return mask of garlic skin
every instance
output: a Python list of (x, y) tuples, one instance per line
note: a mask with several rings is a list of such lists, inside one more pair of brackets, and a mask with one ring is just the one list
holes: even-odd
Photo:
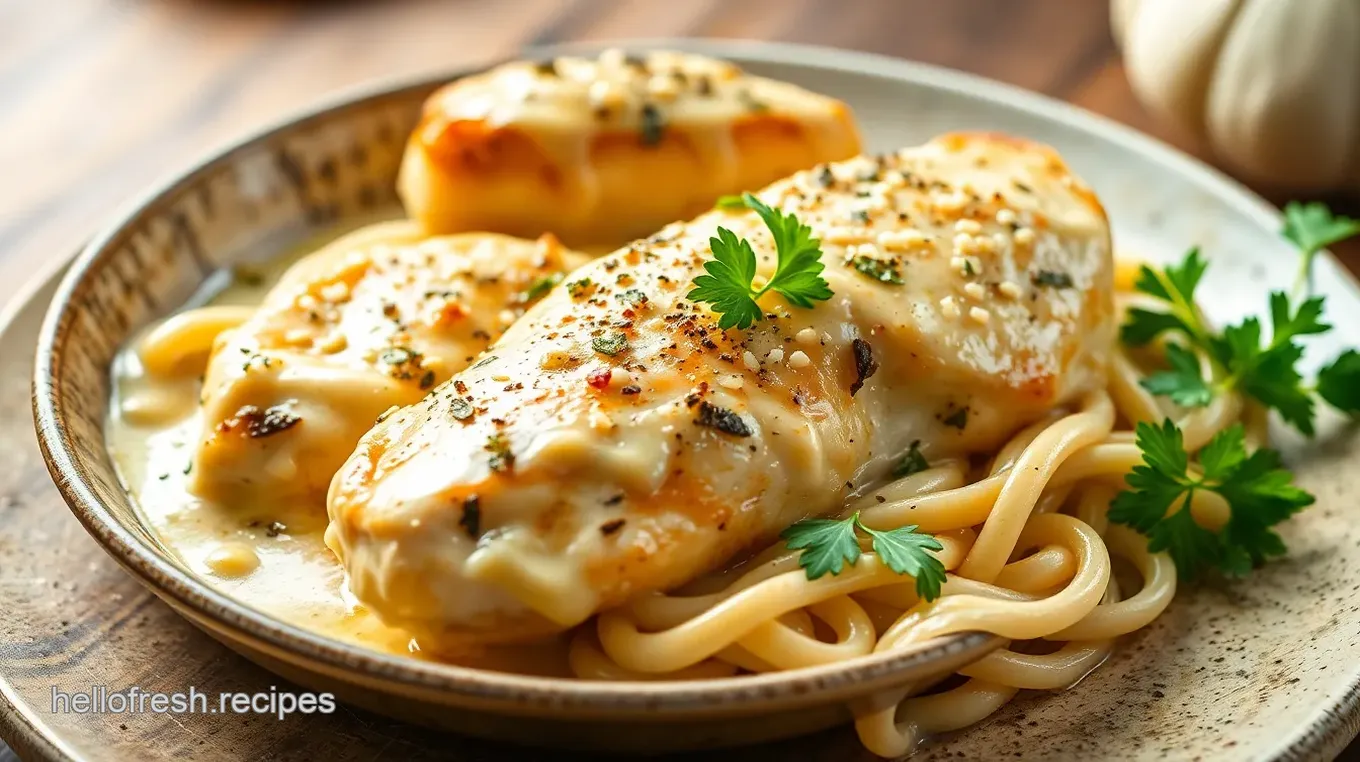
[(1357, 186), (1360, 179), (1360, 5), (1351, 0), (1309, 0), (1303, 3), (1272, 0), (1111, 0), (1112, 30), (1123, 51), (1129, 80), (1140, 100), (1154, 113), (1205, 143), (1222, 162), (1246, 179), (1280, 189), (1316, 191)]

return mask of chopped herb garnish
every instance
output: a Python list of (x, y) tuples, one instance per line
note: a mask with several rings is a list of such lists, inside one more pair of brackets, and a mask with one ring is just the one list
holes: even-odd
[(241, 352), (250, 353), (249, 356), (243, 364), (242, 371), (247, 373), (258, 367), (267, 370), (273, 365), (273, 359), (267, 355), (256, 353), (252, 353), (251, 350), (243, 348)]
[(850, 216), (853, 222), (866, 223), (870, 223), (870, 216), (867, 210), (860, 209), (852, 212)]
[(420, 357), (420, 353), (406, 347), (391, 347), (383, 351), (378, 358), (381, 363), (392, 365), (403, 365), (411, 362)]
[(434, 385), (436, 377), (434, 370), (427, 370), (421, 377), (419, 384), (420, 390), (430, 390)]
[(743, 195), (744, 202), (761, 217), (774, 238), (778, 260), (773, 277), (759, 291), (751, 288), (756, 272), (756, 258), (749, 242), (723, 227), (718, 228), (718, 236), (710, 239), (710, 246), (715, 258), (703, 264), (706, 274), (696, 277), (687, 298), (697, 302), (708, 302), (719, 316), (718, 326), (723, 329), (734, 327), (745, 329), (764, 316), (757, 299), (773, 289), (797, 307), (811, 308), (815, 301), (830, 299), (832, 293), (826, 280), (821, 276), (824, 266), (820, 261), (820, 241), (812, 236), (812, 231), (791, 213), (786, 215), (768, 206), (748, 193)]
[(916, 532), (917, 526), (912, 525), (884, 531), (875, 530), (863, 525), (857, 513), (843, 520), (825, 519), (810, 519), (797, 522), (783, 531), (780, 536), (791, 550), (802, 550), (798, 559), (809, 580), (816, 580), (827, 574), (838, 575), (848, 565), (853, 566), (859, 559), (861, 551), (857, 530), (869, 535), (873, 550), (887, 567), (895, 573), (915, 577), (917, 595), (926, 602), (937, 599), (947, 576), (943, 563), (929, 551), (943, 551), (943, 546), (933, 535)]
[(1032, 276), (1031, 281), (1035, 286), (1043, 286), (1061, 289), (1071, 288), (1075, 285), (1072, 277), (1067, 273), (1045, 270), (1041, 270)]
[(912, 441), (909, 451), (893, 466), (892, 478), (899, 479), (927, 470), (930, 466), (919, 450), (920, 440)]
[(471, 366), (472, 369), (476, 369), (482, 367), (487, 364), (499, 358), (494, 355), (490, 355), (476, 362), (475, 364)]
[(850, 393), (852, 397), (863, 387), (865, 381), (876, 373), (878, 365), (873, 356), (872, 346), (865, 340), (861, 338), (855, 338), (852, 342), (852, 349), (855, 361), (856, 379), (850, 386)]
[(629, 343), (626, 335), (621, 332), (616, 332), (603, 336), (595, 337), (592, 341), (592, 348), (597, 352), (610, 356), (616, 356), (626, 351), (629, 347)]
[(481, 514), (479, 497), (473, 493), (463, 500), (463, 511), (458, 523), (471, 539), (477, 539), (480, 535)]
[(567, 283), (566, 287), (570, 296), (575, 299), (578, 299), (588, 295), (593, 288), (593, 282), (588, 278), (585, 278)]
[(242, 285), (249, 287), (258, 287), (263, 285), (265, 281), (265, 276), (260, 272), (248, 266), (242, 265), (238, 265), (232, 269), (233, 280)]
[(450, 407), (451, 413), (456, 420), (466, 420), (472, 417), (475, 411), (473, 405), (465, 399), (461, 397), (453, 397), (450, 402)]
[(694, 420), (697, 425), (713, 428), (728, 434), (739, 437), (750, 437), (753, 433), (743, 418), (737, 413), (704, 400), (698, 402), (698, 417)]
[(874, 280), (894, 285), (902, 285), (904, 281), (899, 270), (899, 263), (894, 260), (884, 260), (865, 255), (855, 255), (851, 261), (851, 265), (860, 273)]
[(648, 103), (642, 106), (641, 113), (640, 139), (642, 144), (649, 147), (659, 144), (663, 138), (665, 126), (663, 118), (658, 108), (654, 104)]
[(731, 211), (736, 210), (743, 210), (747, 209), (744, 199), (741, 195), (724, 195), (719, 197), (715, 204), (715, 208)]
[(531, 303), (541, 298), (551, 291), (563, 278), (563, 273), (554, 273), (539, 278), (518, 295), (517, 302), (524, 304)]
[(944, 425), (954, 427), (961, 431), (966, 428), (968, 417), (968, 408), (965, 406), (957, 409), (941, 420)]
[(291, 407), (296, 402), (291, 400), (262, 410), (255, 405), (246, 405), (237, 410), (233, 416), (218, 425), (218, 430), (224, 433), (233, 432), (242, 432), (251, 438), (261, 438), (273, 435), (293, 427), (302, 421), (301, 417), (292, 412)]
[(507, 471), (513, 468), (515, 458), (510, 448), (509, 440), (500, 432), (490, 435), (484, 448), (490, 454), (489, 465), (492, 471)]
[(645, 292), (635, 289), (629, 289), (618, 295), (617, 298), (627, 304), (634, 306), (640, 306), (648, 302), (649, 298)]

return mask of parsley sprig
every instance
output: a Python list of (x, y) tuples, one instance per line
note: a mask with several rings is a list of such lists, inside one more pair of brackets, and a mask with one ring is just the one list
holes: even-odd
[(790, 549), (802, 550), (798, 562), (812, 581), (829, 573), (835, 575), (842, 572), (846, 564), (854, 565), (862, 553), (857, 530), (870, 536), (874, 553), (895, 573), (915, 577), (917, 595), (923, 600), (930, 601), (939, 597), (942, 584), (946, 579), (946, 571), (941, 561), (929, 551), (941, 551), (944, 547), (933, 535), (916, 532), (917, 526), (912, 525), (884, 531), (875, 530), (864, 525), (858, 512), (845, 519), (807, 519), (790, 526), (779, 535)]
[[(1191, 249), (1181, 263), (1161, 269), (1142, 266), (1134, 289), (1161, 302), (1163, 310), (1132, 308), (1120, 334), (1126, 344), (1143, 346), (1166, 332), (1180, 333), (1186, 345), (1168, 344), (1166, 360), (1170, 368), (1147, 377), (1142, 383), (1147, 390), (1188, 408), (1208, 405), (1217, 394), (1235, 389), (1278, 411), (1283, 419), (1310, 437), (1315, 431), (1315, 393), (1328, 403), (1349, 414), (1360, 414), (1360, 357), (1349, 351), (1321, 370), (1316, 384), (1307, 384), (1296, 366), (1305, 351), (1297, 339), (1327, 332), (1332, 328), (1322, 320), (1324, 297), (1310, 296), (1296, 305), (1287, 293), (1278, 291), (1270, 294), (1270, 338), (1263, 343), (1262, 322), (1254, 316), (1216, 333), (1206, 325), (1195, 306), (1195, 292), (1208, 266), (1197, 249)], [(1360, 232), (1360, 221), (1332, 216), (1324, 205), (1291, 203), (1286, 209), (1285, 237), (1297, 245), (1303, 255), (1300, 283), (1306, 282), (1315, 255), (1324, 247)], [(1201, 375), (1200, 362), (1193, 349), (1206, 357), (1211, 371), (1209, 380)]]
[[(756, 289), (752, 286), (756, 273), (756, 258), (749, 242), (723, 227), (717, 229), (718, 235), (709, 240), (714, 259), (704, 263), (705, 274), (696, 277), (687, 298), (696, 302), (710, 303), (719, 317), (719, 327), (725, 330), (732, 327), (746, 329), (763, 317), (758, 299), (769, 291), (778, 292), (794, 305), (803, 308), (811, 308), (814, 302), (829, 299), (833, 294), (822, 274), (820, 241), (812, 236), (812, 231), (791, 213), (785, 214), (768, 206), (749, 193), (741, 195), (742, 203), (761, 217), (774, 238), (778, 260), (775, 273), (763, 287)], [(729, 199), (722, 208), (731, 208), (732, 203)]]
[[(1218, 433), (1198, 453), (1199, 476), (1192, 472), (1180, 429), (1169, 418), (1160, 425), (1143, 422), (1136, 426), (1136, 443), (1143, 455), (1143, 463), (1125, 477), (1129, 488), (1114, 498), (1108, 515), (1111, 521), (1124, 524), (1148, 536), (1150, 552), (1168, 551), (1181, 577), (1191, 580), (1211, 568), (1233, 576), (1243, 576), (1272, 557), (1286, 553), (1283, 541), (1272, 527), (1314, 502), (1313, 496), (1292, 484), (1292, 474), (1283, 468), (1277, 452), (1265, 448), (1247, 454), (1242, 426), (1236, 425)], [(1200, 490), (1218, 493), (1228, 502), (1232, 513), (1226, 525), (1216, 532), (1197, 524), (1190, 510), (1193, 495)]]
[(1306, 204), (1291, 201), (1284, 209), (1285, 220), (1282, 235), (1296, 245), (1303, 255), (1294, 289), (1295, 297), (1311, 288), (1312, 264), (1317, 254), (1328, 246), (1360, 234), (1360, 221), (1343, 216), (1334, 216), (1325, 204), (1318, 202)]

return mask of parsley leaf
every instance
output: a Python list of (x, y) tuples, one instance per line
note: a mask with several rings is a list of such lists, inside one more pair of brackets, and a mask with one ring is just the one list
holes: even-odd
[(1167, 360), (1172, 369), (1155, 373), (1139, 382), (1151, 394), (1170, 397), (1176, 404), (1186, 407), (1201, 407), (1208, 404), (1213, 396), (1213, 391), (1201, 376), (1199, 360), (1192, 352), (1177, 344), (1169, 344), (1166, 350)]
[(1360, 353), (1352, 349), (1341, 354), (1332, 363), (1320, 369), (1317, 379), (1317, 390), (1319, 395), (1332, 406), (1353, 416), (1360, 413)]
[(822, 519), (811, 519), (800, 521), (786, 528), (780, 535), (790, 549), (803, 551), (799, 557), (799, 565), (806, 570), (807, 578), (814, 581), (828, 573), (839, 574), (847, 561), (852, 565), (860, 558), (861, 550), (855, 531), (857, 516), (844, 520)]
[(1289, 202), (1284, 209), (1285, 223), (1281, 234), (1305, 253), (1314, 253), (1328, 246), (1354, 236), (1360, 233), (1360, 221), (1343, 216), (1334, 216), (1325, 204), (1318, 202), (1307, 203)]
[(1223, 431), (1217, 436), (1211, 439), (1198, 453), (1199, 462), (1206, 478), (1217, 480), (1223, 479), (1233, 472), (1246, 458), (1244, 429), (1240, 426), (1233, 426)]
[[(1197, 477), (1189, 471), (1189, 460), (1180, 430), (1169, 419), (1160, 424), (1138, 423), (1135, 438), (1144, 460), (1125, 477), (1128, 489), (1116, 496), (1109, 510), (1110, 521), (1127, 525), (1148, 536), (1150, 552), (1168, 551), (1176, 565), (1180, 576), (1190, 580), (1212, 567), (1233, 576), (1241, 576), (1271, 557), (1285, 553), (1283, 541), (1271, 528), (1314, 501), (1312, 496), (1292, 484), (1292, 474), (1282, 468), (1278, 454), (1266, 449), (1247, 455), (1242, 427), (1238, 424), (1215, 435), (1198, 453), (1202, 475)], [(1198, 525), (1189, 508), (1196, 490), (1214, 491), (1228, 502), (1232, 513), (1226, 525), (1217, 532)]]
[[(1262, 448), (1243, 461), (1215, 490), (1232, 504), (1232, 516), (1223, 531), (1227, 552), (1224, 558), (1232, 563), (1223, 567), (1224, 571), (1235, 576), (1244, 576), (1252, 567), (1262, 565), (1269, 556), (1280, 556), (1286, 553), (1284, 542), (1271, 528), (1314, 502), (1313, 496), (1292, 484), (1292, 473), (1284, 469), (1277, 452)], [(1244, 555), (1251, 561), (1244, 565), (1241, 560)]]
[(1179, 576), (1183, 579), (1193, 579), (1199, 576), (1205, 568), (1214, 568), (1222, 563), (1224, 548), (1214, 533), (1196, 523), (1189, 509), (1183, 503), (1180, 509), (1151, 528), (1148, 548), (1150, 552), (1168, 552), (1176, 566)]
[(839, 574), (847, 563), (853, 566), (862, 554), (856, 530), (862, 531), (870, 537), (873, 550), (888, 568), (898, 574), (915, 577), (917, 594), (922, 600), (929, 601), (938, 598), (947, 574), (942, 562), (929, 551), (941, 551), (944, 547), (933, 535), (916, 532), (917, 526), (913, 525), (889, 530), (875, 530), (863, 525), (857, 513), (843, 520), (811, 519), (798, 522), (785, 529), (780, 535), (790, 549), (801, 550), (799, 565), (806, 570), (808, 579), (815, 580), (827, 574)]
[(893, 466), (892, 476), (895, 480), (927, 470), (929, 466), (928, 462), (919, 450), (920, 440), (912, 441), (908, 452)]
[(1304, 254), (1294, 288), (1296, 296), (1310, 287), (1312, 264), (1319, 251), (1333, 244), (1360, 234), (1360, 221), (1343, 216), (1334, 216), (1325, 204), (1318, 202), (1309, 203), (1289, 202), (1284, 209), (1285, 222), (1281, 232), (1284, 237), (1293, 243)]
[(1191, 248), (1179, 265), (1169, 265), (1159, 272), (1148, 265), (1142, 265), (1134, 289), (1167, 303), (1171, 310), (1165, 314), (1139, 308), (1130, 310), (1128, 320), (1121, 330), (1121, 337), (1125, 343), (1135, 346), (1145, 345), (1167, 330), (1180, 330), (1198, 344), (1207, 339), (1208, 333), (1201, 321), (1194, 300), (1194, 293), (1207, 267), (1207, 262), (1201, 258), (1198, 248)]
[(554, 273), (535, 280), (517, 296), (517, 303), (528, 304), (538, 300), (549, 293), (563, 278), (563, 273)]
[(715, 208), (725, 210), (746, 210), (746, 204), (744, 198), (740, 195), (724, 195), (719, 197), (715, 203)]
[[(1166, 331), (1183, 334), (1189, 346), (1169, 344), (1166, 351), (1169, 370), (1159, 372), (1140, 382), (1153, 395), (1166, 396), (1183, 407), (1204, 407), (1220, 392), (1237, 389), (1280, 413), (1283, 419), (1308, 436), (1314, 433), (1315, 405), (1309, 388), (1296, 367), (1304, 352), (1297, 338), (1326, 332), (1332, 328), (1322, 320), (1323, 298), (1307, 298), (1294, 309), (1287, 294), (1274, 291), (1270, 297), (1271, 337), (1264, 347), (1261, 321), (1253, 316), (1216, 334), (1202, 321), (1194, 305), (1194, 293), (1208, 265), (1193, 248), (1181, 263), (1159, 271), (1144, 265), (1134, 286), (1140, 292), (1164, 302), (1168, 310), (1163, 312), (1142, 308), (1131, 309), (1120, 334), (1124, 342), (1134, 346), (1148, 344)], [(1211, 379), (1202, 379), (1198, 362), (1191, 349), (1206, 353), (1211, 361)]]
[(693, 281), (694, 287), (687, 296), (695, 302), (711, 302), (714, 311), (720, 314), (719, 327), (725, 330), (734, 326), (745, 329), (761, 318), (761, 310), (752, 295), (750, 285), (755, 275), (756, 259), (748, 241), (739, 238), (729, 229), (718, 227), (718, 236), (710, 239), (710, 246), (715, 258), (705, 263), (704, 268), (707, 274), (698, 276)]
[(1121, 341), (1130, 346), (1144, 346), (1164, 332), (1178, 330), (1187, 331), (1184, 322), (1172, 314), (1157, 312), (1137, 307), (1131, 307), (1126, 311), (1127, 319), (1121, 329)]
[(891, 260), (885, 260), (865, 255), (857, 255), (852, 258), (850, 263), (857, 271), (873, 280), (893, 285), (902, 285), (904, 281), (900, 272), (898, 262)]
[(941, 588), (947, 577), (943, 563), (934, 555), (926, 551), (943, 551), (943, 546), (934, 536), (916, 532), (916, 524), (885, 531), (874, 530), (860, 523), (856, 517), (857, 526), (872, 538), (872, 547), (882, 561), (895, 573), (915, 577), (917, 594), (923, 601), (932, 601), (940, 596)]
[(1287, 295), (1282, 292), (1272, 292), (1270, 296), (1270, 308), (1274, 340), (1278, 342), (1299, 336), (1326, 333), (1332, 327), (1321, 320), (1324, 305), (1324, 297), (1312, 297), (1305, 300), (1296, 312), (1290, 313), (1290, 301)]
[(833, 294), (822, 274), (820, 241), (812, 236), (811, 228), (800, 223), (796, 216), (773, 209), (748, 193), (742, 195), (744, 205), (755, 211), (765, 223), (775, 242), (777, 261), (775, 273), (759, 291), (752, 288), (756, 267), (756, 258), (748, 240), (739, 238), (727, 228), (718, 227), (718, 236), (709, 240), (714, 259), (704, 264), (706, 274), (695, 277), (694, 287), (686, 296), (693, 301), (710, 303), (719, 315), (719, 327), (723, 329), (734, 327), (744, 329), (761, 319), (762, 313), (757, 300), (768, 291), (776, 291), (797, 307), (812, 308), (815, 302), (829, 299)]
[(616, 356), (625, 351), (629, 348), (629, 343), (626, 335), (621, 332), (614, 333), (592, 338), (592, 348), (597, 352), (610, 356)]
[(1262, 349), (1260, 322), (1255, 318), (1247, 318), (1242, 324), (1225, 329), (1221, 338), (1211, 341), (1211, 350), (1221, 365), (1229, 372), (1224, 387), (1236, 385), (1244, 392), (1278, 411), (1284, 419), (1310, 437), (1314, 431), (1314, 404), (1295, 365), (1303, 354), (1303, 348), (1293, 340), (1299, 336), (1321, 333), (1331, 328), (1320, 320), (1324, 301), (1320, 296), (1305, 300), (1296, 311), (1291, 312), (1287, 295), (1275, 291), (1270, 298), (1272, 336), (1268, 345)]
[(798, 307), (811, 308), (814, 301), (824, 301), (833, 296), (828, 284), (820, 275), (825, 266), (820, 262), (820, 241), (812, 236), (811, 228), (800, 223), (793, 213), (784, 214), (768, 206), (748, 192), (742, 196), (746, 202), (762, 219), (774, 237), (778, 258), (775, 274), (761, 292), (774, 289)]

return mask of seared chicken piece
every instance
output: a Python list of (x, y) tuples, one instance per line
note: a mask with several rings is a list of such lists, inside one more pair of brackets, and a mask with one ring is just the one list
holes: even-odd
[(755, 189), (817, 163), (851, 158), (861, 150), (852, 114), (842, 102), (782, 82), (746, 75), (734, 64), (690, 54), (657, 51), (632, 56), (611, 49), (595, 59), (561, 58), (545, 63), (515, 62), (448, 84), (428, 99), (423, 118), (409, 141), (398, 186), (410, 216), (435, 233), (488, 230), (528, 237), (551, 231), (571, 245), (612, 247), (708, 209), (720, 195)]
[(685, 299), (721, 225), (750, 242), (766, 279), (777, 263), (772, 236), (754, 212), (712, 211), (578, 269), (502, 337), (483, 360), (369, 432), (331, 485), (327, 542), (343, 561), (354, 594), (387, 622), (409, 629), (429, 649), (453, 651), (471, 642), (527, 638), (567, 627), (641, 592), (673, 588), (765, 541), (796, 520), (836, 510), (851, 487), (879, 483), (914, 440), (930, 458), (988, 450), (1055, 407), (1102, 386), (1114, 335), (1111, 251), (1107, 218), (1094, 196), (1049, 148), (999, 136), (954, 134), (899, 153), (823, 166), (776, 183), (757, 194), (767, 204), (794, 213), (820, 238), (832, 299), (803, 310), (771, 292), (761, 299), (766, 316), (748, 330), (718, 330), (714, 313)]
[(199, 496), (231, 502), (290, 497), (320, 502), (333, 475), (378, 415), (394, 406), (411, 404), (470, 363), (567, 270), (587, 260), (584, 256), (564, 249), (550, 235), (533, 242), (494, 234), (467, 234), (421, 240), (413, 235), (347, 237), (305, 258), (287, 272), (248, 321), (217, 336), (204, 382), (202, 400), (204, 428), (190, 471), (190, 489)]

